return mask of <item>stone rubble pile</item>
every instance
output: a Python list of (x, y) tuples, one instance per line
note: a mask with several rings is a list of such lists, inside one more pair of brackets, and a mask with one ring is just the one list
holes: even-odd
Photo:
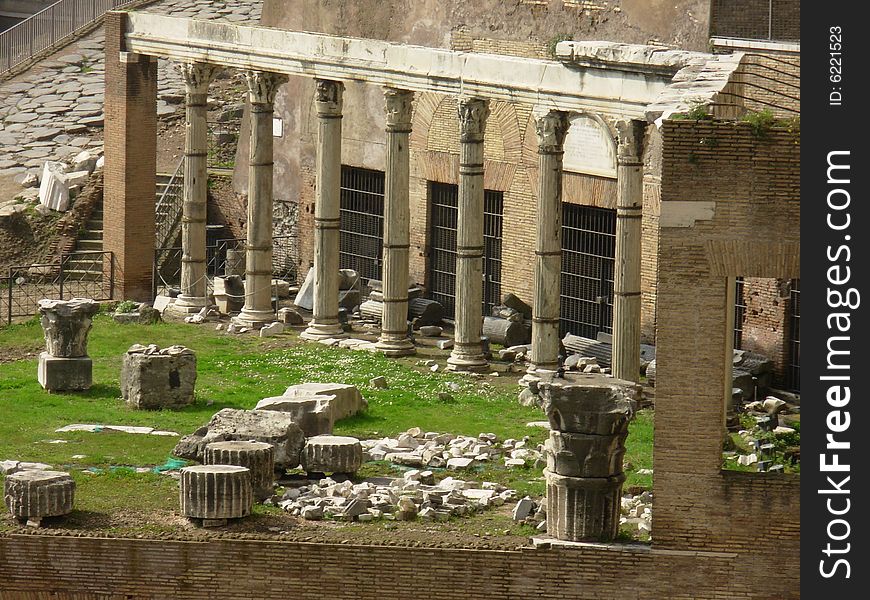
[[(731, 430), (737, 429), (737, 433), (750, 451), (741, 453), (732, 445), (723, 452), (724, 461), (735, 461), (742, 466), (757, 465), (757, 471), (782, 471), (786, 466), (780, 460), (796, 464), (800, 461), (800, 449), (796, 426), (800, 419), (800, 403), (788, 402), (776, 396), (770, 395), (761, 400), (751, 402), (738, 406), (741, 413), (752, 417), (754, 424), (750, 429), (738, 429), (740, 421)], [(776, 455), (777, 445), (785, 446), (782, 458)], [(780, 394), (794, 400), (800, 401), (789, 394)], [(727, 437), (726, 444), (732, 441)]]
[(394, 438), (387, 437), (376, 440), (363, 440), (364, 460), (385, 461), (395, 464), (417, 468), (445, 468), (453, 470), (462, 470), (489, 463), (500, 463), (509, 468), (518, 468), (529, 467), (541, 468), (544, 464), (541, 446), (534, 448), (528, 446), (528, 437), (519, 440), (511, 439), (500, 441), (494, 433), (482, 433), (476, 437), (434, 432), (423, 432), (420, 428), (414, 427)]
[(628, 525), (635, 529), (639, 533), (644, 533), (649, 534), (651, 530), (652, 516), (652, 493), (649, 491), (645, 491), (637, 495), (628, 494), (623, 496), (621, 500), (621, 515), (619, 521), (619, 525)]

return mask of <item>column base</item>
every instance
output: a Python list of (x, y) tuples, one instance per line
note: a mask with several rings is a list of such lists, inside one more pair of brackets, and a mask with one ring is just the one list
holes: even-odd
[(347, 336), (340, 323), (316, 323), (312, 320), (306, 329), (300, 334), (300, 338), (311, 341), (318, 341), (323, 339), (336, 338), (343, 338)]
[(395, 357), (412, 355), (416, 354), (416, 347), (410, 339), (406, 338), (397, 340), (395, 339), (382, 339), (377, 341), (374, 347), (388, 357)]
[(479, 347), (476, 353), (462, 352), (453, 351), (447, 361), (447, 370), (455, 371), (478, 372), (484, 372), (489, 370), (489, 363)]
[(38, 381), (43, 388), (49, 391), (77, 391), (89, 389), (92, 385), (92, 359), (88, 356), (83, 357), (63, 358), (51, 356), (46, 352), (42, 352), (39, 357), (38, 364)]
[(276, 321), (275, 313), (271, 311), (247, 310), (243, 309), (240, 314), (232, 318), (232, 322), (238, 326), (245, 327), (252, 329), (259, 329)]
[(188, 315), (197, 313), (210, 304), (207, 297), (196, 297), (183, 295), (179, 295), (174, 302), (167, 308), (170, 312), (183, 315)]

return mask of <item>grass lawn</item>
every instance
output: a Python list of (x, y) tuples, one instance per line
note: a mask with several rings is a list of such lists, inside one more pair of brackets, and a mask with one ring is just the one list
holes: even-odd
[[(177, 523), (152, 519), (146, 515), (176, 515), (178, 499), (176, 481), (162, 474), (136, 473), (122, 467), (153, 467), (165, 464), (178, 438), (103, 431), (56, 433), (57, 428), (73, 423), (95, 423), (107, 425), (142, 425), (186, 434), (206, 423), (214, 412), (225, 407), (251, 409), (262, 398), (281, 394), (288, 385), (309, 381), (338, 382), (357, 385), (370, 405), (366, 412), (335, 424), (335, 433), (365, 438), (391, 436), (415, 426), (425, 430), (471, 435), (491, 431), (503, 439), (530, 436), (533, 445), (544, 441), (545, 429), (527, 427), (526, 422), (545, 419), (540, 410), (519, 406), (515, 377), (473, 377), (448, 373), (434, 373), (416, 364), (419, 358), (387, 359), (379, 354), (328, 348), (318, 344), (300, 343), (295, 333), (264, 339), (248, 335), (231, 336), (214, 330), (213, 325), (196, 326), (169, 322), (151, 326), (115, 324), (103, 314), (96, 316), (89, 340), (89, 352), (94, 362), (94, 386), (85, 393), (48, 393), (37, 384), (35, 354), (43, 347), (42, 330), (37, 320), (0, 329), (0, 460), (41, 461), (71, 472), (77, 481), (76, 513), (88, 514), (87, 527), (131, 531), (172, 529)], [(198, 367), (195, 404), (181, 410), (141, 411), (128, 408), (120, 398), (119, 376), (123, 353), (134, 343), (182, 344), (196, 351)], [(631, 465), (626, 486), (651, 486), (651, 476), (635, 474), (636, 469), (652, 468), (652, 414), (642, 410), (631, 427), (626, 460)], [(543, 495), (545, 486), (539, 469), (508, 469), (495, 465), (470, 473), (437, 473), (471, 479), (498, 481), (525, 494)], [(381, 463), (368, 463), (361, 475), (397, 472), (392, 466)], [(449, 403), (438, 399), (450, 380), (460, 386)], [(369, 379), (383, 374), (390, 384), (389, 390), (370, 387)], [(276, 518), (284, 513), (260, 507), (258, 513)], [(0, 519), (0, 531), (14, 526), (10, 518)]]

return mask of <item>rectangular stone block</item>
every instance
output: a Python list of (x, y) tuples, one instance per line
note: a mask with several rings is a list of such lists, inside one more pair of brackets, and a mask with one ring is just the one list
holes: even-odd
[(92, 386), (92, 361), (90, 357), (59, 358), (51, 356), (46, 352), (42, 352), (39, 357), (38, 368), (38, 381), (43, 388), (50, 391), (63, 391), (86, 390)]

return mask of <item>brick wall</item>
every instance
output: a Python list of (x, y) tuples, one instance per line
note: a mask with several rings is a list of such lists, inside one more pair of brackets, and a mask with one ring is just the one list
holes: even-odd
[(789, 279), (799, 276), (800, 258), (799, 135), (782, 129), (771, 130), (760, 140), (745, 123), (669, 121), (663, 125), (663, 167), (661, 187), (661, 222), (659, 246), (657, 378), (654, 453), (654, 517), (652, 536), (657, 546), (754, 553), (762, 565), (765, 555), (777, 563), (777, 578), (799, 578), (799, 476), (720, 471), (724, 423), (725, 383), (730, 374), (730, 361), (726, 361), (727, 342), (733, 334), (726, 315), (734, 308), (725, 302), (729, 277)]
[(770, 557), (699, 551), (667, 551), (644, 546), (588, 545), (570, 548), (526, 549), (512, 551), (343, 545), (224, 539), (204, 542), (91, 538), (41, 535), (10, 535), (0, 538), (0, 599), (145, 600), (152, 598), (271, 598), (381, 600), (417, 598), (503, 598), (507, 599), (562, 598), (597, 600), (685, 600), (798, 599), (798, 578), (777, 562), (759, 562)]
[(727, 37), (762, 40), (800, 41), (800, 0), (713, 0), (711, 4), (711, 37)]
[(125, 14), (109, 12), (105, 17), (106, 59), (104, 200), (104, 250), (113, 252), (116, 260), (115, 291), (117, 298), (144, 301), (152, 299), (152, 269), (155, 234), (156, 147), (157, 123), (156, 114), (157, 62), (146, 56), (137, 57), (130, 62), (121, 62), (119, 55), (124, 50), (123, 37)]
[[(727, 100), (748, 111), (770, 110), (778, 118), (792, 118), (800, 115), (800, 53), (759, 49), (748, 46), (731, 46), (724, 50), (728, 52), (737, 51), (745, 52), (745, 56), (723, 91)], [(716, 46), (716, 52), (724, 49)]]
[(743, 322), (741, 348), (765, 355), (773, 361), (775, 368), (774, 382), (780, 386), (786, 382), (789, 360), (789, 350), (787, 342), (789, 337), (790, 315), (790, 280), (775, 278), (745, 278), (743, 298), (746, 307)]

